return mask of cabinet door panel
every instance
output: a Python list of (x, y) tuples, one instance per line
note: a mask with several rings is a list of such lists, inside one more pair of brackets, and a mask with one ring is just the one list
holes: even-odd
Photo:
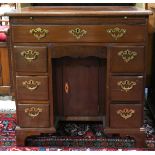
[(64, 115), (77, 116), (89, 116), (96, 115), (98, 114), (99, 98), (98, 91), (99, 93), (99, 80), (98, 82), (99, 76), (99, 69), (98, 71), (99, 64), (97, 60), (98, 59), (93, 59), (89, 58), (91, 59), (68, 59), (64, 61), (63, 68), (63, 91), (64, 111)]

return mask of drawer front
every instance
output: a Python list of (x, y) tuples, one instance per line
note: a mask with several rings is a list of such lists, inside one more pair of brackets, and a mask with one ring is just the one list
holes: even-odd
[(143, 77), (141, 76), (112, 76), (110, 80), (110, 96), (112, 101), (141, 101), (143, 97), (144, 90), (143, 87)]
[(40, 105), (34, 104), (18, 104), (17, 109), (18, 116), (21, 116), (19, 117), (18, 118), (18, 122), (20, 127), (28, 127), (26, 128), (31, 127), (29, 128), (34, 127), (49, 127), (49, 105), (47, 104), (48, 105), (44, 105), (38, 104)]
[(48, 100), (48, 77), (46, 76), (17, 76), (16, 78), (16, 82), (17, 98), (19, 100)]
[(125, 72), (127, 73), (132, 72), (136, 73), (135, 72), (139, 73), (144, 71), (144, 46), (121, 46), (119, 47), (114, 47), (110, 48), (110, 68), (111, 72)]
[(110, 127), (113, 128), (137, 128), (141, 127), (142, 123), (142, 110), (143, 110), (141, 105), (137, 104), (135, 105), (129, 104), (125, 105), (124, 103), (124, 105), (120, 104), (111, 104), (110, 107)]
[(145, 25), (93, 25), (38, 25), (34, 26), (26, 25), (15, 25), (17, 26), (12, 26), (12, 34), (14, 42), (82, 42), (133, 42), (143, 42), (145, 38)]
[(39, 46), (14, 46), (13, 51), (14, 55), (15, 67), (17, 72), (47, 72), (47, 47)]

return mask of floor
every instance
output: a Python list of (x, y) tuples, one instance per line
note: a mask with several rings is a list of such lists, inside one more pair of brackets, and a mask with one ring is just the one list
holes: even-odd
[(0, 112), (9, 112), (7, 111), (11, 112), (15, 112), (16, 110), (15, 101), (12, 101), (12, 97), (10, 96), (0, 96)]

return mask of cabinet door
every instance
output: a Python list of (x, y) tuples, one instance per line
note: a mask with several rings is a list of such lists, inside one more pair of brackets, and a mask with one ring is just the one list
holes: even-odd
[(98, 115), (99, 101), (99, 62), (97, 58), (77, 58), (71, 59), (73, 58), (66, 58), (68, 59), (64, 59), (63, 66), (63, 97), (64, 115), (67, 116), (94, 116)]

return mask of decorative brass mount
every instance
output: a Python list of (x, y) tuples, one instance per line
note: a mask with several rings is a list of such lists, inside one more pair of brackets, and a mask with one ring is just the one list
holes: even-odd
[(25, 50), (27, 51), (23, 51), (21, 52), (21, 56), (23, 56), (28, 62), (32, 62), (32, 61), (37, 59), (39, 55), (39, 51), (38, 53), (35, 49), (34, 51), (32, 50)]
[(117, 40), (125, 35), (127, 31), (126, 29), (121, 29), (118, 27), (116, 27), (112, 29), (107, 29), (107, 33), (108, 33), (116, 40)]
[(33, 118), (37, 117), (39, 114), (40, 113), (42, 112), (42, 109), (37, 107), (30, 107), (32, 108), (27, 108), (25, 109), (25, 113), (29, 114), (27, 115)]
[(29, 30), (30, 33), (34, 35), (33, 36), (37, 38), (39, 40), (42, 38), (46, 37), (46, 35), (49, 31), (47, 29), (43, 29), (39, 27), (34, 29)]
[(119, 115), (126, 120), (127, 119), (131, 117), (132, 117), (135, 112), (135, 110), (131, 109), (123, 108), (125, 109), (120, 110), (122, 109), (117, 110), (117, 114)]
[(87, 31), (83, 29), (82, 31), (80, 28), (74, 28), (76, 29), (69, 30), (69, 33), (73, 35), (76, 39), (80, 39), (81, 37), (87, 33)]
[(38, 87), (41, 83), (42, 82), (31, 80), (27, 81), (24, 81), (22, 82), (23, 86), (27, 88), (28, 90), (33, 91), (38, 88)]
[(127, 50), (121, 51), (118, 52), (118, 56), (121, 56), (125, 63), (126, 62), (127, 63), (132, 60), (137, 56), (137, 52), (133, 51), (130, 51), (128, 48)]
[(127, 80), (123, 81), (119, 81), (117, 84), (119, 86), (120, 86), (123, 91), (127, 92), (132, 89), (135, 84), (136, 86), (136, 82), (132, 81)]

